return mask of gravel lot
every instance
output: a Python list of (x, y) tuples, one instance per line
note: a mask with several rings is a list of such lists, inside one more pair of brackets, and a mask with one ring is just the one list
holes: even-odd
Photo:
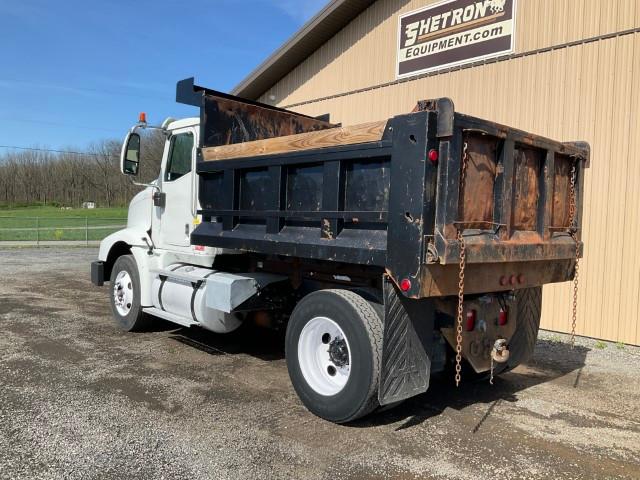
[(430, 391), (396, 408), (348, 426), (336, 426), (312, 416), (301, 405), (289, 383), (283, 353), (283, 335), (249, 329), (242, 335), (218, 336), (194, 329), (175, 328), (161, 323), (154, 333), (122, 334), (111, 323), (106, 288), (93, 287), (89, 281), (89, 262), (98, 254), (96, 249), (42, 249), (0, 250), (0, 464), (0, 479), (207, 479), (272, 478), (317, 479), (640, 478), (640, 349), (582, 339), (572, 351), (562, 335), (543, 332), (532, 362), (496, 380), (496, 385), (466, 382), (457, 390), (446, 381), (433, 382)]

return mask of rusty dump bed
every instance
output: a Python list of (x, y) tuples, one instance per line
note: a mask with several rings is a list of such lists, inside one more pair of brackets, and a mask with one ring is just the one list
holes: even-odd
[[(584, 171), (589, 161), (589, 145), (582, 143), (562, 143), (456, 112), (449, 98), (419, 102), (413, 112), (386, 120), (353, 127), (341, 127), (319, 120), (196, 87), (191, 80), (179, 84), (178, 99), (201, 108), (201, 142), (197, 167), (203, 220), (191, 236), (192, 244), (238, 249), (265, 255), (277, 255), (358, 265), (387, 272), (397, 283), (408, 278), (412, 285), (405, 294), (414, 298), (456, 294), (459, 253), (458, 231), (462, 232), (467, 252), (466, 293), (501, 291), (569, 280), (572, 276), (577, 248), (571, 233), (580, 239)], [(570, 207), (572, 179), (575, 183), (575, 216)]]

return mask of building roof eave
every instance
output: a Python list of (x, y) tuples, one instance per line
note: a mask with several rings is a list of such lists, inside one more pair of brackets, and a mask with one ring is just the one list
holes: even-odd
[(285, 76), (305, 59), (337, 33), (365, 9), (375, 2), (375, 0), (331, 0), (322, 10), (307, 22), (291, 37), (245, 78), (232, 90), (231, 94), (250, 99), (255, 100)]

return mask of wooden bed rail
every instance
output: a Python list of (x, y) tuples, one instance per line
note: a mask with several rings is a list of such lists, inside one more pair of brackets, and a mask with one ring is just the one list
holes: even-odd
[(202, 148), (202, 157), (204, 161), (215, 161), (294, 152), (330, 147), (358, 144), (377, 141), (381, 141), (387, 122), (387, 120), (351, 126), (334, 128), (306, 133), (220, 146)]

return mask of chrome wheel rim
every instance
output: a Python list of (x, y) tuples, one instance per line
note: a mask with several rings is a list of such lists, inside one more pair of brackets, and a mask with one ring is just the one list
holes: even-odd
[(326, 396), (332, 396), (343, 390), (349, 379), (352, 364), (348, 339), (338, 324), (329, 318), (325, 317), (314, 317), (303, 328), (298, 341), (298, 358), (301, 371), (306, 382), (318, 394)]
[(133, 302), (134, 294), (132, 280), (130, 274), (126, 271), (122, 271), (117, 274), (113, 287), (113, 298), (116, 309), (121, 316), (127, 316), (131, 310)]

